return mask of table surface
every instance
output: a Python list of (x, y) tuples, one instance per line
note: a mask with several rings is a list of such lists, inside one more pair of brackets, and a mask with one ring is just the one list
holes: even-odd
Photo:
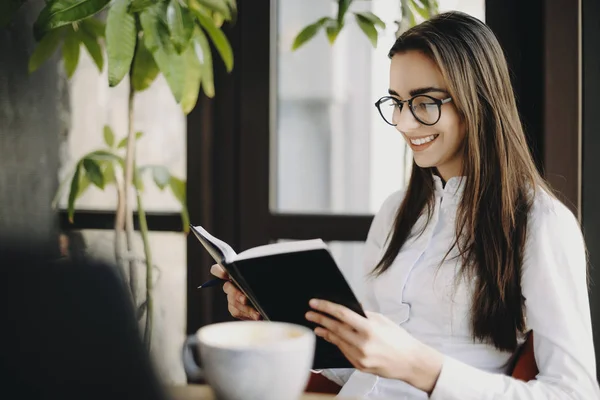
[[(215, 400), (211, 389), (205, 385), (187, 385), (185, 386), (177, 386), (169, 388), (173, 400)], [(307, 393), (302, 396), (300, 400), (329, 400), (334, 399), (335, 395)]]

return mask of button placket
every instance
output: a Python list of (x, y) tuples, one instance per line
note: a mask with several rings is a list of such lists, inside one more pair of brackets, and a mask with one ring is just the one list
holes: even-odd
[[(439, 220), (440, 198), (436, 195), (434, 212), (430, 221), (425, 230), (421, 235), (410, 241), (404, 249), (400, 251), (393, 264), (386, 272), (375, 280), (374, 285), (375, 295), (381, 312), (397, 324), (401, 324), (408, 321), (410, 313), (410, 304), (403, 302), (404, 290), (410, 274), (421, 258), (423, 254), (429, 246), (435, 228)], [(425, 212), (417, 222), (416, 226), (417, 232), (424, 222), (425, 223), (427, 216)]]

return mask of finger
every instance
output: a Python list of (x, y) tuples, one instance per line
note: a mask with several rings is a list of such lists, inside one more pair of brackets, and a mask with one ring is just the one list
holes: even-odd
[(366, 331), (368, 327), (368, 323), (367, 319), (344, 306), (324, 300), (312, 299), (309, 304), (314, 309), (323, 313), (328, 314), (338, 320), (350, 326), (354, 329), (360, 332)]
[(311, 311), (306, 313), (306, 319), (315, 323), (323, 327), (329, 332), (354, 345), (358, 345), (363, 342), (363, 340), (357, 331), (351, 326), (342, 322), (330, 318), (323, 314)]
[(223, 289), (225, 293), (227, 293), (228, 297), (231, 296), (232, 301), (234, 300), (239, 303), (245, 305), (243, 304), (247, 304), (247, 297), (234, 285), (230, 282), (226, 282), (223, 286)]
[(234, 294), (238, 295), (243, 293), (232, 283), (228, 281), (224, 283), (223, 287), (223, 291), (228, 294)]
[(228, 309), (232, 316), (236, 318), (242, 319), (253, 320), (260, 320), (260, 315), (254, 308), (247, 306), (240, 305), (233, 303), (228, 303)]
[(228, 296), (228, 306), (230, 306), (236, 309), (241, 313), (246, 316), (251, 317), (252, 319), (256, 319), (261, 315), (251, 306), (242, 304), (234, 299), (233, 297)]
[(235, 290), (231, 291), (227, 294), (228, 302), (238, 305), (244, 306), (247, 305), (247, 299), (245, 295), (243, 295), (243, 293), (238, 290)]
[(224, 279), (229, 279), (229, 276), (221, 266), (217, 264), (215, 264), (211, 266), (210, 273), (214, 275), (219, 278)]

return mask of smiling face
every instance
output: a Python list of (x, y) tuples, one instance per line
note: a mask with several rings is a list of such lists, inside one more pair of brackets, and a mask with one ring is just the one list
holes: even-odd
[[(396, 113), (396, 117), (394, 121), (396, 128), (404, 137), (408, 144), (412, 148), (415, 162), (421, 168), (436, 167), (441, 177), (446, 181), (452, 177), (462, 175), (462, 149), (465, 139), (465, 129), (453, 102), (449, 101), (441, 106), (441, 116), (436, 124), (430, 126), (424, 125), (415, 118), (405, 102), (400, 114)], [(443, 77), (436, 64), (427, 56), (423, 53), (418, 51), (398, 52), (391, 58), (389, 94), (401, 100), (407, 100), (417, 94), (424, 94), (442, 100), (450, 97)], [(426, 104), (426, 108), (433, 107)]]

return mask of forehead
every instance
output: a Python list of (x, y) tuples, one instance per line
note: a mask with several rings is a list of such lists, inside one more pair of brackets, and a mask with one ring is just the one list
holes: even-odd
[(434, 87), (446, 89), (447, 86), (439, 69), (433, 60), (420, 51), (408, 51), (395, 54), (391, 59), (390, 74), (390, 89), (395, 91), (404, 98), (408, 98), (410, 90), (426, 87)]

